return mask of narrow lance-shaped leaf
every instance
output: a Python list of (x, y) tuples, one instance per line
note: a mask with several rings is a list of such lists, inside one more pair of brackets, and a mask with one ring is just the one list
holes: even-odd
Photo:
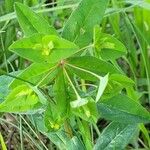
[(72, 14), (66, 24), (63, 30), (62, 36), (67, 39), (71, 41), (74, 41), (78, 46), (83, 47), (87, 45), (91, 42), (92, 42), (92, 39), (94, 27), (96, 24), (100, 24), (100, 23), (102, 19), (107, 5), (109, 0), (96, 0), (93, 2), (90, 0), (82, 0), (77, 8)]
[(17, 41), (10, 46), (9, 48), (12, 52), (16, 53), (22, 57), (23, 57), (37, 63), (55, 63), (72, 55), (77, 52), (78, 48), (75, 44), (59, 37), (54, 35), (47, 35), (39, 34), (35, 34), (30, 37), (21, 39), (22, 40)]
[(123, 150), (127, 145), (130, 141), (132, 137), (133, 137), (137, 130), (137, 124), (124, 124), (116, 122), (113, 122), (109, 124), (104, 130), (101, 134), (96, 143), (94, 147), (94, 150)]
[(99, 113), (102, 118), (106, 118), (106, 119), (118, 122), (124, 123), (128, 122), (129, 123), (146, 123), (150, 122), (150, 113), (141, 105), (136, 101), (132, 99), (131, 99), (125, 95), (120, 94), (118, 95), (113, 97), (109, 99), (104, 99), (100, 101), (97, 105)]
[(15, 9), (19, 23), (24, 32), (26, 36), (31, 36), (32, 34), (39, 33), (54, 35), (57, 35), (57, 33), (55, 29), (51, 26), (50, 26), (46, 20), (37, 14), (28, 7), (20, 3), (15, 3)]

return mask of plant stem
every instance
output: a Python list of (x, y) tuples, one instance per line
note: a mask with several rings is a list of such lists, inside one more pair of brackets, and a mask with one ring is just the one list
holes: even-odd
[(86, 72), (94, 76), (100, 80), (101, 77), (98, 75), (92, 72), (82, 68), (74, 66), (74, 65), (66, 63), (68, 64), (65, 64), (73, 68), (80, 70), (84, 72)]
[(64, 128), (68, 137), (71, 139), (73, 136), (72, 130), (67, 120), (64, 122)]
[(77, 91), (70, 78), (65, 68), (63, 68), (64, 70), (64, 72), (67, 78), (70, 83), (70, 84), (76, 95), (77, 99), (81, 99), (81, 98)]

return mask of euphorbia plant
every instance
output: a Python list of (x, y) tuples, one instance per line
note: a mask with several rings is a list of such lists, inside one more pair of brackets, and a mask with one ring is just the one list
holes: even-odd
[[(132, 96), (130, 90), (134, 92), (134, 81), (126, 76), (117, 63), (116, 59), (126, 55), (126, 48), (121, 42), (112, 36), (102, 32), (99, 26), (108, 3), (108, 0), (95, 0), (93, 4), (90, 0), (82, 0), (79, 4), (66, 23), (60, 36), (55, 29), (47, 23), (47, 21), (34, 12), (29, 8), (19, 3), (15, 3), (15, 8), (17, 17), (24, 34), (24, 37), (13, 43), (9, 48), (9, 50), (33, 63), (27, 68), (16, 73), (17, 75), (13, 81), (9, 84), (9, 94), (5, 96), (4, 100), (0, 105), (0, 112), (25, 113), (34, 114), (35, 116), (35, 122), (42, 124), (43, 128), (39, 127), (40, 130), (45, 134), (61, 149), (103, 149), (107, 150), (116, 149), (123, 149), (130, 141), (130, 140), (137, 130), (138, 126), (138, 123), (146, 123), (150, 121), (150, 115), (148, 111), (140, 105), (138, 101), (134, 99), (137, 95)], [(101, 134), (97, 126), (97, 122), (100, 118), (104, 118), (109, 121), (112, 121)], [(94, 127), (99, 137), (95, 146), (91, 138), (91, 132), (90, 127)], [(57, 142), (56, 137), (60, 133), (65, 135), (61, 136), (64, 140)], [(39, 119), (35, 114), (40, 114)]]

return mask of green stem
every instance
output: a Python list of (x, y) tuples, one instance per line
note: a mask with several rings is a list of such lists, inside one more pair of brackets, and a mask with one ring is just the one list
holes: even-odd
[(89, 123), (83, 120), (81, 122), (78, 117), (77, 120), (78, 126), (82, 136), (84, 142), (87, 150), (92, 150), (92, 145), (93, 147), (91, 140), (91, 135), (89, 125)]
[(46, 150), (48, 150), (48, 149), (44, 143), (42, 142), (44, 141), (41, 141), (38, 135), (37, 136), (37, 132), (36, 134), (35, 132), (31, 126), (30, 127), (29, 123), (24, 119), (25, 118), (20, 115), (21, 118), (26, 124), (35, 136), (36, 138), (40, 140), (41, 143)]
[(24, 150), (23, 142), (23, 138), (22, 125), (22, 121), (21, 117), (19, 117), (20, 119), (20, 136), (21, 146), (21, 150)]
[(100, 132), (96, 124), (94, 123), (93, 122), (93, 126), (98, 136), (100, 136), (101, 133)]
[(79, 67), (74, 66), (74, 65), (66, 63), (68, 64), (65, 64), (73, 68), (80, 70), (84, 72), (86, 72), (94, 76), (100, 80), (102, 78), (100, 76), (92, 72)]
[(64, 122), (64, 128), (67, 135), (70, 139), (73, 137), (72, 129), (71, 128), (67, 120)]
[(149, 43), (143, 36), (138, 28), (133, 24), (132, 23), (126, 14), (125, 15), (127, 16), (128, 22), (129, 22), (135, 36), (137, 40), (141, 53), (142, 56), (145, 69), (146, 75), (148, 81), (147, 85), (148, 83), (148, 87), (149, 95), (148, 93), (149, 101), (150, 104), (150, 77), (148, 69), (147, 61), (146, 60), (146, 56), (144, 54), (142, 46), (140, 43), (140, 39), (139, 39), (137, 34), (135, 30), (135, 28), (140, 35), (145, 41), (148, 45)]
[(49, 72), (42, 78), (43, 79), (39, 81), (36, 85), (37, 88), (50, 74), (55, 70), (57, 66), (53, 66), (55, 67), (50, 68)]
[(70, 78), (65, 68), (63, 68), (64, 70), (64, 72), (70, 84), (76, 95), (77, 99), (81, 99), (81, 98), (77, 91)]

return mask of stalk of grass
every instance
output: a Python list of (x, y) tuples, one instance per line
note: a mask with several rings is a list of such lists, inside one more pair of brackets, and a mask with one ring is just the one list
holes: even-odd
[(20, 136), (21, 146), (21, 150), (24, 150), (23, 139), (23, 135), (22, 124), (22, 120), (19, 114), (20, 122)]
[(0, 132), (0, 141), (2, 148), (2, 150), (7, 150), (7, 148), (2, 135)]
[[(37, 141), (35, 141), (35, 139), (29, 133), (28, 131), (23, 131), (23, 134), (26, 136), (30, 139), (29, 142), (31, 142), (32, 141), (33, 143), (32, 144), (34, 144), (39, 150), (43, 150), (43, 148), (39, 144)], [(19, 132), (20, 128), (16, 125), (12, 123), (7, 121), (5, 119), (0, 118), (0, 122), (3, 122), (12, 126), (12, 127), (16, 128)], [(25, 130), (27, 130), (26, 128)], [(30, 141), (30, 140), (32, 140)]]
[(139, 36), (143, 37), (142, 33), (140, 31), (137, 26), (133, 23), (131, 23), (131, 22), (127, 15), (125, 16), (127, 17), (130, 24), (132, 28), (134, 34), (137, 40), (138, 44), (140, 48), (140, 51), (142, 56), (145, 69), (146, 73), (147, 81), (147, 87), (149, 92), (148, 97), (149, 95), (149, 104), (150, 102), (150, 79), (149, 70), (147, 58), (147, 55), (144, 54), (144, 51), (140, 42)]
[(46, 146), (36, 133), (30, 125), (24, 118), (24, 117), (20, 115), (20, 117), (26, 124), (32, 132), (40, 142), (46, 150), (48, 150), (48, 148)]

